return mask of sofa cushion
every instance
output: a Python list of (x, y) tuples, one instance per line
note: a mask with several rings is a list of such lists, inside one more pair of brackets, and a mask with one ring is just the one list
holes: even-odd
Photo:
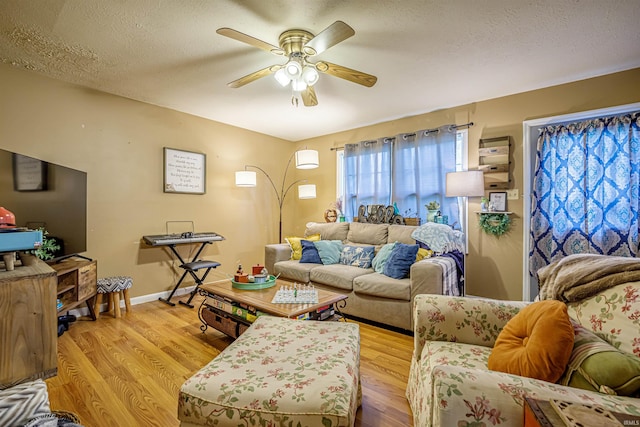
[(419, 248), (417, 253), (416, 256), (416, 262), (429, 258), (433, 255), (433, 251), (428, 249), (423, 248)]
[(509, 320), (498, 336), (488, 361), (489, 369), (546, 381), (555, 383), (562, 376), (571, 355), (574, 341), (574, 331), (564, 303), (554, 300), (545, 300), (530, 304)]
[(582, 389), (627, 396), (640, 396), (640, 358), (620, 351), (580, 324), (574, 323), (575, 338), (573, 350), (568, 365), (569, 365), (559, 383)]
[(362, 268), (370, 268), (374, 257), (374, 246), (362, 246), (344, 245), (340, 257), (340, 264), (349, 265)]
[(310, 273), (312, 269), (320, 267), (318, 264), (300, 263), (299, 260), (287, 260), (274, 263), (274, 275), (280, 275), (281, 278), (303, 283), (310, 283)]
[(306, 225), (305, 237), (314, 234), (320, 234), (322, 240), (335, 240), (346, 241), (348, 232), (351, 224), (347, 222), (325, 223), (308, 222)]
[(411, 283), (409, 278), (401, 279), (395, 279), (379, 273), (374, 273), (362, 275), (353, 279), (353, 289), (355, 293), (390, 299), (409, 301), (411, 300)]
[(388, 242), (388, 224), (373, 224), (369, 223), (351, 222), (349, 228), (347, 239), (349, 242), (358, 243), (381, 246)]
[(389, 257), (396, 243), (389, 243), (382, 246), (372, 261), (372, 266), (377, 273), (383, 273), (384, 265)]
[(300, 259), (300, 263), (305, 263), (322, 264), (322, 261), (319, 255), (318, 251), (316, 247), (312, 241), (305, 240), (301, 240), (302, 250), (302, 256)]
[(415, 262), (418, 249), (418, 245), (409, 245), (401, 243), (396, 243), (389, 257), (384, 265), (383, 272), (386, 276), (397, 279), (401, 279), (409, 276), (411, 265)]
[(310, 281), (317, 283), (322, 284), (349, 291), (353, 290), (353, 281), (356, 277), (374, 272), (371, 268), (366, 269), (340, 264), (331, 264), (333, 265), (314, 266), (310, 273)]
[(339, 263), (343, 245), (340, 240), (321, 240), (313, 243), (317, 249), (323, 264), (327, 265)]
[(398, 242), (408, 244), (412, 244), (416, 243), (415, 239), (411, 235), (418, 226), (409, 226), (405, 225), (391, 224), (388, 229), (388, 242)]
[(291, 248), (291, 258), (289, 259), (295, 260), (299, 260), (302, 255), (302, 246), (300, 242), (303, 239), (311, 241), (315, 241), (320, 240), (321, 237), (320, 234), (313, 234), (306, 237), (285, 237), (285, 239)]

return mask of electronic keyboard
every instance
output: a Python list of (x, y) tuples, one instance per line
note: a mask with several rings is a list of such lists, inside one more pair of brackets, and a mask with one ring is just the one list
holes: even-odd
[(164, 246), (194, 243), (207, 243), (225, 240), (224, 237), (214, 232), (204, 232), (200, 233), (184, 232), (186, 233), (176, 234), (154, 235), (142, 236), (145, 243), (152, 246)]

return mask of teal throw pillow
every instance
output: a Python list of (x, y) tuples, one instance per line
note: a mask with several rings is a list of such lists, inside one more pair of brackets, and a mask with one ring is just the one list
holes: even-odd
[(372, 266), (377, 273), (383, 274), (384, 266), (386, 262), (397, 242), (393, 242), (395, 243), (390, 243), (383, 245), (375, 256), (372, 261)]
[(393, 249), (383, 268), (383, 274), (389, 277), (397, 279), (402, 279), (409, 276), (411, 266), (415, 261), (419, 247), (417, 244), (413, 245), (409, 245), (400, 243), (397, 243)]
[(304, 240), (300, 241), (302, 248), (302, 253), (299, 263), (307, 263), (322, 264), (322, 261), (320, 257), (317, 249), (312, 241)]
[(339, 263), (340, 259), (340, 255), (342, 251), (342, 242), (339, 240), (321, 240), (316, 242), (313, 242), (317, 249), (323, 264), (327, 265)]
[(370, 268), (374, 257), (374, 246), (355, 246), (345, 245), (342, 250), (340, 257), (340, 263), (346, 265), (363, 268)]

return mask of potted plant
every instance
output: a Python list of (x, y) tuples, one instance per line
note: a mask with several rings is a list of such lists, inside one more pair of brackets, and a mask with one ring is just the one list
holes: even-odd
[(55, 252), (59, 250), (60, 246), (55, 239), (48, 237), (49, 233), (44, 227), (39, 227), (38, 230), (42, 231), (43, 236), (43, 240), (42, 244), (39, 248), (30, 252), (37, 257), (42, 260), (48, 260), (54, 258)]
[(481, 199), (481, 206), (480, 204), (481, 210), (483, 212), (488, 210), (489, 200), (487, 197), (483, 196)]
[(434, 200), (425, 205), (425, 206), (428, 212), (427, 213), (427, 222), (435, 222), (435, 218), (438, 214), (440, 208), (440, 204), (435, 200)]

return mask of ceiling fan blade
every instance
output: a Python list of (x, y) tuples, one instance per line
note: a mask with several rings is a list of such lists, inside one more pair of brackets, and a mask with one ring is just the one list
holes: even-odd
[(225, 27), (219, 28), (216, 32), (219, 34), (233, 39), (267, 51), (277, 55), (284, 55), (284, 51), (280, 48), (271, 44), (230, 28)]
[(363, 72), (327, 62), (325, 61), (320, 61), (315, 64), (316, 69), (320, 72), (328, 74), (368, 87), (372, 87), (377, 81), (377, 77)]
[(254, 72), (240, 78), (227, 84), (230, 88), (237, 88), (241, 87), (258, 79), (272, 74), (278, 70), (283, 66), (280, 65), (273, 65)]
[(333, 46), (347, 39), (355, 34), (355, 31), (347, 24), (341, 21), (336, 21), (317, 35), (304, 45), (304, 52), (308, 55), (315, 55), (323, 52)]
[(318, 105), (318, 102), (316, 93), (313, 87), (308, 85), (305, 91), (301, 92), (301, 96), (303, 101), (303, 104), (308, 107), (314, 106)]

